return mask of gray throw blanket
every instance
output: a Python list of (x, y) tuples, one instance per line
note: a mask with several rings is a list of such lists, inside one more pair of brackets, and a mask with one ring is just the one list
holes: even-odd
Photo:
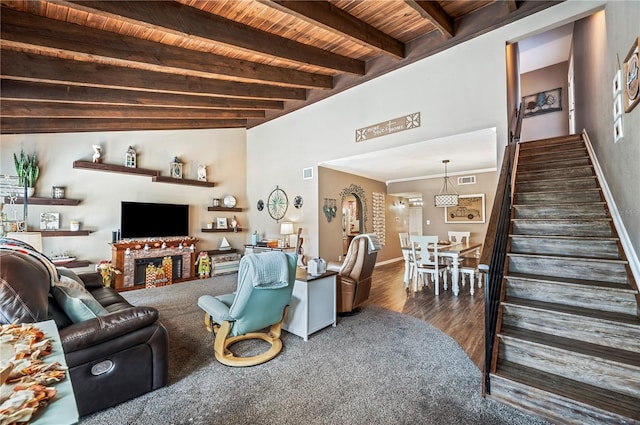
[(247, 263), (248, 270), (252, 281), (252, 285), (257, 289), (276, 289), (288, 286), (288, 280), (289, 274), (286, 254), (280, 251), (273, 251), (264, 253), (244, 256), (242, 260)]

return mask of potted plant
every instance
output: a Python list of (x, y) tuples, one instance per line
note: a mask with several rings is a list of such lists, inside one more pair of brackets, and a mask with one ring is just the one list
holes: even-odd
[(39, 167), (37, 163), (37, 157), (35, 153), (30, 156), (24, 153), (24, 150), (21, 150), (19, 159), (14, 152), (14, 161), (18, 178), (18, 182), (21, 187), (25, 186), (25, 180), (28, 188), (28, 196), (32, 196), (35, 190), (35, 184), (39, 175)]

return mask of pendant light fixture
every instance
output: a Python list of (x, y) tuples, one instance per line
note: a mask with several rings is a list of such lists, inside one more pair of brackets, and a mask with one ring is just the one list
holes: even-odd
[[(435, 207), (448, 207), (457, 206), (458, 202), (459, 196), (451, 184), (447, 175), (447, 164), (451, 161), (447, 160), (443, 160), (445, 168), (445, 172), (443, 185), (439, 193), (434, 196), (434, 201)], [(451, 185), (453, 193), (449, 193), (448, 186)]]

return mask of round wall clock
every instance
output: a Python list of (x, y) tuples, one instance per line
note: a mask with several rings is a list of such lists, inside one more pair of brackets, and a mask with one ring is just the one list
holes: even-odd
[(236, 199), (235, 197), (231, 195), (227, 195), (223, 200), (224, 207), (231, 208), (235, 207), (236, 203)]
[(270, 194), (267, 201), (267, 208), (270, 215), (274, 220), (278, 221), (282, 219), (285, 215), (288, 208), (288, 199), (286, 194), (283, 190), (278, 187), (275, 188)]

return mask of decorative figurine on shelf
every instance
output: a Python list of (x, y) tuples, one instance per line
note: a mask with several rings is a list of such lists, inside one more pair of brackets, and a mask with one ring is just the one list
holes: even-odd
[(177, 156), (176, 156), (170, 164), (170, 173), (171, 177), (176, 178), (182, 178), (182, 165), (184, 165), (180, 161)]
[(201, 165), (198, 167), (197, 176), (197, 180), (200, 181), (206, 182), (207, 180), (206, 171), (206, 167), (205, 165)]
[(91, 146), (93, 147), (94, 153), (92, 159), (94, 164), (95, 163), (101, 163), (102, 161), (102, 149), (100, 145), (93, 144), (95, 145)]
[(126, 152), (125, 159), (125, 167), (132, 168), (136, 168), (137, 166), (137, 154), (135, 150), (130, 145)]
[(239, 227), (239, 225), (236, 216), (234, 215), (231, 221), (231, 226), (234, 232), (237, 232)]
[(197, 265), (199, 278), (202, 279), (209, 277), (211, 272), (211, 260), (207, 252), (208, 251), (201, 251), (198, 255), (198, 257), (195, 263)]

